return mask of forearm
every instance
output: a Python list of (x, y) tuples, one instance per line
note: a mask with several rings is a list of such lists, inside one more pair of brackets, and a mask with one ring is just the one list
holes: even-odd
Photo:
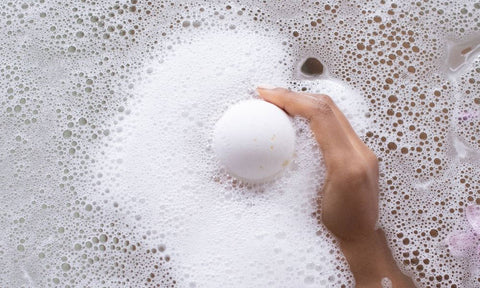
[(397, 266), (386, 241), (383, 231), (378, 230), (373, 233), (360, 239), (349, 241), (340, 241), (340, 246), (348, 262), (356, 283), (357, 288), (361, 287), (364, 288), (382, 287), (381, 282), (383, 278), (387, 278), (391, 281), (393, 288), (408, 288), (415, 287), (411, 279), (401, 272)]

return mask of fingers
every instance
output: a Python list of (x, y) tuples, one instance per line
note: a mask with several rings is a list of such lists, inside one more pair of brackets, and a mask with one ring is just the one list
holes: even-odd
[[(352, 127), (350, 123), (344, 114), (333, 101), (329, 101), (329, 104), (335, 114), (335, 115), (343, 128), (344, 128), (345, 132), (349, 138), (353, 145), (359, 152), (366, 153), (371, 153), (371, 151), (368, 147), (358, 136)], [(307, 94), (313, 96), (317, 95), (318, 97), (318, 94)]]
[[(268, 89), (259, 88), (258, 90), (262, 98), (285, 109), (290, 115), (298, 115), (311, 120), (312, 116), (312, 108), (319, 100), (327, 104), (331, 108), (340, 124), (354, 148), (370, 162), (377, 162), (376, 157), (364, 142), (361, 140), (353, 129), (348, 120), (334, 102), (326, 95), (306, 93), (299, 93), (280, 88)], [(296, 100), (301, 101), (306, 105), (301, 105), (300, 113), (294, 113), (299, 111), (294, 110), (289, 111), (290, 106), (299, 107), (296, 105), (286, 105), (282, 107), (283, 101), (282, 97), (277, 97), (281, 93), (288, 93), (287, 96), (295, 99), (288, 102), (293, 104)], [(307, 95), (310, 103), (304, 103), (301, 99), (306, 99)]]
[(313, 111), (318, 102), (315, 96), (307, 94), (300, 94), (283, 88), (279, 88), (269, 89), (259, 87), (257, 90), (259, 93), (261, 98), (283, 109), (289, 114), (293, 116), (301, 116), (310, 120), (313, 115), (315, 111)]
[(346, 163), (351, 156), (353, 150), (355, 150), (345, 130), (336, 115), (332, 107), (330, 98), (325, 95), (316, 95), (293, 92), (282, 88), (269, 89), (259, 88), (258, 91), (261, 97), (265, 100), (280, 107), (293, 116), (298, 115), (307, 118), (310, 122), (311, 127), (317, 141), (324, 156), (326, 167), (330, 170)]

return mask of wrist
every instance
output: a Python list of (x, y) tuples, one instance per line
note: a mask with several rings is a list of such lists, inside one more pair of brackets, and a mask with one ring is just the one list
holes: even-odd
[(382, 287), (381, 282), (383, 278), (389, 278), (394, 287), (415, 287), (410, 279), (401, 272), (394, 259), (389, 248), (384, 234), (382, 230), (378, 230), (354, 240), (340, 240), (340, 247), (349, 265), (356, 282), (356, 287)]

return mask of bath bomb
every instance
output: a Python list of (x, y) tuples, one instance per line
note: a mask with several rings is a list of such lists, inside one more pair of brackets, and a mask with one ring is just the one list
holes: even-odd
[(216, 124), (214, 130), (212, 147), (217, 157), (231, 175), (244, 181), (252, 183), (264, 182), (271, 179), (285, 168), (291, 162), (294, 152), (295, 133), (290, 118), (283, 110), (272, 104), (261, 100), (253, 99), (240, 102), (229, 107)]

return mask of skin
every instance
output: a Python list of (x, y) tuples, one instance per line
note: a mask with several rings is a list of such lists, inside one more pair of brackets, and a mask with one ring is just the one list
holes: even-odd
[(348, 121), (329, 96), (320, 94), (297, 93), (283, 88), (258, 87), (257, 91), (262, 99), (278, 106), (292, 116), (300, 116), (308, 119), (312, 130), (323, 154), (327, 172), (325, 183), (321, 191), (323, 195), (321, 202), (317, 200), (321, 213), (321, 220), (328, 230), (335, 236), (355, 278), (356, 287), (382, 287), (381, 282), (383, 278), (388, 277), (395, 288), (399, 287), (406, 288), (415, 287), (412, 280), (400, 271), (392, 255), (383, 232), (375, 227), (378, 217), (378, 180), (379, 174), (378, 161), (375, 155), (361, 140), (356, 134)]

